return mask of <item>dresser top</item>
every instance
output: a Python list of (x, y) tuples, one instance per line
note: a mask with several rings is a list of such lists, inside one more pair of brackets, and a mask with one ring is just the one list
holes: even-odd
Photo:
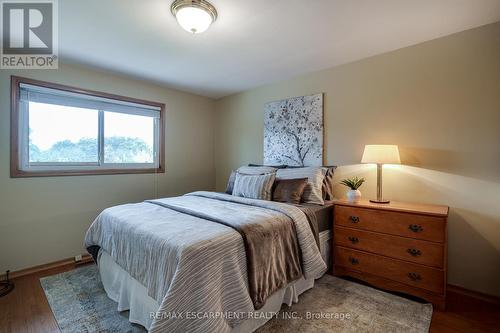
[(446, 217), (448, 216), (449, 206), (437, 205), (411, 203), (392, 201), (390, 203), (386, 204), (373, 203), (368, 200), (362, 200), (357, 203), (352, 203), (345, 199), (337, 199), (332, 202), (336, 205), (365, 208), (380, 209), (391, 211), (405, 212), (412, 213), (429, 215)]

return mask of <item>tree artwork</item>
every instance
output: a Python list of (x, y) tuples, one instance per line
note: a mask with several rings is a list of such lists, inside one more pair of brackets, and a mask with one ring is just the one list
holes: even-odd
[(323, 165), (323, 95), (320, 94), (298, 97), (267, 103), (264, 112), (264, 164), (269, 165), (316, 166)]

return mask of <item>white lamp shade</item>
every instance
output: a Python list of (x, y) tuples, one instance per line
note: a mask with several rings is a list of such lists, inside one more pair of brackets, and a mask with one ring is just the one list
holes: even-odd
[(202, 9), (194, 7), (183, 7), (176, 12), (176, 18), (180, 26), (187, 31), (193, 33), (201, 33), (207, 30), (213, 21), (211, 15), (206, 11)]
[(388, 164), (401, 164), (400, 159), (399, 150), (397, 145), (365, 145), (364, 151), (361, 162), (362, 163)]

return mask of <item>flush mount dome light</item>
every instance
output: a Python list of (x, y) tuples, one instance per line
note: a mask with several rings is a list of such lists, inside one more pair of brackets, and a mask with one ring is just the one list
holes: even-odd
[(171, 11), (181, 27), (187, 31), (194, 34), (201, 33), (207, 30), (212, 23), (217, 19), (217, 12), (214, 6), (205, 0), (175, 0), (171, 6)]

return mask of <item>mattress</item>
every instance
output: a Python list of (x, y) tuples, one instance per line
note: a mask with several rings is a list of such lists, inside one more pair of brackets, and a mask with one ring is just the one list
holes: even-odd
[[(102, 283), (109, 298), (117, 302), (117, 311), (129, 311), (129, 321), (133, 323), (139, 324), (146, 328), (150, 327), (154, 315), (159, 307), (159, 303), (148, 295), (147, 289), (139, 282), (129, 275), (124, 269), (119, 266), (107, 252), (101, 249), (99, 253), (97, 261)], [(301, 278), (282, 289), (278, 291), (269, 298), (263, 308), (255, 312), (254, 319), (250, 318), (244, 321), (239, 325), (233, 328), (231, 333), (247, 333), (255, 331), (257, 328), (265, 324), (270, 318), (264, 314), (275, 313), (280, 310), (282, 304), (286, 304), (289, 306), (299, 301), (298, 296), (307, 290), (314, 287), (314, 279), (307, 279)], [(319, 233), (320, 245), (320, 251), (323, 259), (326, 263), (330, 263), (330, 249), (331, 233), (327, 231)]]
[(303, 203), (299, 205), (295, 205), (299, 208), (303, 210), (309, 210), (310, 213), (314, 214), (316, 218), (310, 220), (317, 225), (317, 229), (319, 233), (323, 232), (323, 231), (331, 229), (332, 222), (333, 208), (333, 203), (326, 201), (324, 205), (311, 204)]

